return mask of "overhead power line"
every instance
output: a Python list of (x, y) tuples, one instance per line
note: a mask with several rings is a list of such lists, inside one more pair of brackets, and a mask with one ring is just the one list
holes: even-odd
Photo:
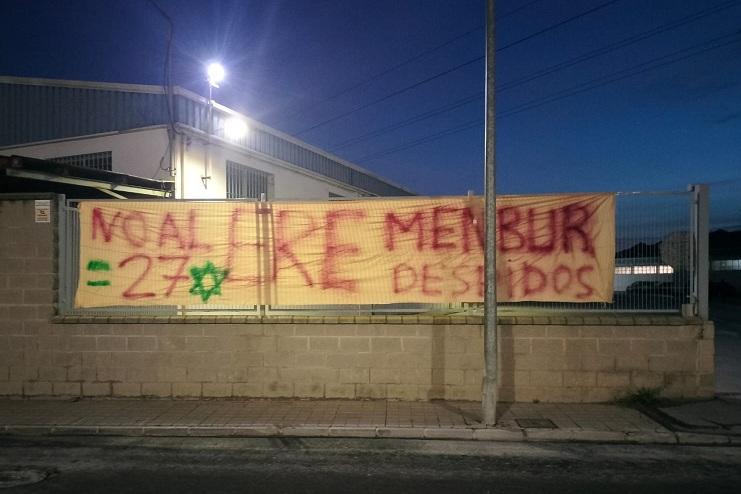
[(501, 118), (509, 116), (542, 106), (549, 103), (553, 102), (607, 85), (651, 70), (682, 61), (701, 54), (728, 46), (741, 41), (741, 37), (737, 31), (696, 45), (691, 46), (614, 73), (601, 77), (593, 79), (587, 82), (552, 94), (542, 98), (537, 98), (504, 111), (498, 116)]
[[(293, 118), (315, 108), (320, 105), (338, 98), (354, 90), (364, 86), (386, 75), (423, 58), (428, 55), (438, 51), (478, 31), (482, 30), (484, 26), (481, 24), (428, 49), (426, 49), (416, 55), (409, 58), (377, 73), (372, 75), (360, 82), (345, 88), (312, 104), (305, 108), (297, 110), (285, 119)], [(505, 12), (498, 16), (500, 20), (506, 18), (543, 1), (544, 0), (533, 0), (521, 6)]]
[[(299, 136), (352, 114), (370, 107), (411, 90), (477, 62), (483, 60), (484, 56), (480, 56), (446, 70), (390, 93), (369, 103), (354, 108), (322, 121), (298, 132), (293, 135)], [(609, 0), (609, 1), (565, 19), (538, 31), (510, 43), (497, 49), (497, 52), (500, 52), (558, 28), (623, 0)]]
[(393, 66), (379, 72), (358, 83), (352, 85), (316, 102), (305, 108), (301, 109), (286, 117), (286, 119), (293, 118), (315, 108), (320, 105), (340, 97), (354, 90), (362, 87), (398, 69), (421, 59), (430, 54), (440, 50), (473, 33), (481, 30), (483, 26), (480, 25), (431, 48), (426, 50)]
[(497, 21), (515, 14), (532, 6), (544, 0), (533, 0), (521, 6), (505, 12), (501, 14), (497, 14)]
[(372, 160), (390, 154), (429, 142), (476, 127), (480, 127), (484, 122), (483, 118), (479, 118), (460, 125), (447, 129), (431, 135), (423, 137), (405, 144), (378, 152), (369, 154), (353, 160), (354, 161)]
[(429, 77), (379, 98), (375, 100), (325, 120), (299, 132), (293, 135), (299, 136), (317, 128), (345, 117), (349, 115), (365, 109), (387, 100), (428, 83), (434, 80), (477, 62), (483, 59), (483, 57), (476, 57), (458, 65)]
[[(696, 56), (740, 42), (741, 36), (737, 33), (731, 33), (671, 53), (614, 73), (600, 77), (544, 97), (538, 98), (514, 107), (501, 113), (497, 118), (503, 118), (527, 111), (556, 101), (602, 87), (609, 84)], [(372, 160), (426, 143), (466, 130), (473, 128), (483, 123), (483, 119), (472, 121), (387, 149), (353, 159), (355, 161)]]
[(513, 47), (561, 27), (567, 24), (610, 6), (623, 0), (610, 0), (592, 8), (570, 17), (556, 23), (517, 40), (504, 45), (495, 50), (499, 52)]
[(719, 186), (730, 185), (741, 184), (741, 177), (735, 177), (737, 178), (732, 178), (720, 179), (708, 182), (702, 182), (712, 186)]
[[(700, 20), (711, 15), (741, 4), (740, 0), (732, 0), (709, 8), (703, 9), (676, 20), (626, 38), (616, 42), (534, 72), (530, 74), (500, 85), (497, 89), (498, 92), (515, 88), (532, 81), (561, 71), (587, 61), (680, 27)], [(335, 151), (390, 132), (458, 108), (483, 97), (483, 91), (475, 95), (455, 101), (450, 104), (441, 106), (407, 119), (338, 143), (330, 150)]]
[(387, 126), (342, 142), (331, 148), (332, 153), (337, 150), (363, 141), (376, 136), (385, 134), (392, 131), (424, 120), (447, 112), (461, 107), (483, 98), (484, 92), (480, 91), (472, 95), (455, 101), (447, 105), (433, 109), (397, 123)]
[(500, 85), (497, 90), (504, 91), (574, 66), (578, 64), (612, 52), (669, 31), (700, 20), (711, 15), (741, 4), (740, 0), (733, 0), (708, 8), (700, 10), (694, 13), (676, 20), (626, 38), (559, 63), (542, 69)]

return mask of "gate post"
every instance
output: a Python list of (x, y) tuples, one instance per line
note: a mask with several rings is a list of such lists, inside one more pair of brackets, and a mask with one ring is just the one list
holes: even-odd
[(73, 247), (69, 243), (69, 237), (68, 226), (70, 211), (64, 194), (60, 194), (55, 197), (54, 211), (56, 224), (56, 242), (55, 271), (57, 279), (56, 302), (56, 315), (62, 315), (68, 313), (73, 306), (72, 299), (75, 296), (70, 288), (72, 284), (70, 274), (75, 267), (70, 266), (69, 250)]
[(694, 272), (692, 289), (696, 304), (696, 315), (706, 322), (709, 318), (709, 304), (708, 300), (709, 284), (709, 270), (710, 266), (709, 257), (709, 186), (705, 184), (690, 185), (690, 189), (693, 193), (692, 224), (692, 239), (694, 255)]

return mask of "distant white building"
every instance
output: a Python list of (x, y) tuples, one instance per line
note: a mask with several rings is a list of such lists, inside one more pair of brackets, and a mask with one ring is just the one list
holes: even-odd
[(670, 266), (661, 262), (661, 259), (657, 257), (638, 257), (634, 258), (617, 258), (615, 268), (614, 291), (625, 291), (633, 284), (639, 282), (649, 282), (657, 284), (662, 283), (671, 283), (674, 279), (674, 269)]
[(160, 86), (154, 86), (8, 77), (0, 77), (0, 155), (18, 155), (174, 182), (175, 197), (189, 199), (260, 198), (263, 193), (267, 199), (326, 199), (332, 197), (392, 196), (414, 195), (411, 191), (339, 158), (216, 103), (210, 109), (207, 99), (176, 86), (170, 95)]
[(626, 249), (619, 250), (616, 254), (615, 267), (614, 290), (618, 292), (634, 289), (645, 290), (649, 287), (656, 287), (673, 283), (683, 285), (689, 281), (684, 279), (683, 273), (675, 273), (674, 267), (668, 264), (666, 260), (662, 259), (662, 241), (650, 243), (639, 242)]

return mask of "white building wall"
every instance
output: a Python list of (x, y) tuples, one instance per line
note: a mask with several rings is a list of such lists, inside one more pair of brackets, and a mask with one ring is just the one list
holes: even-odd
[(185, 191), (185, 199), (216, 199), (226, 197), (226, 162), (230, 161), (271, 174), (274, 180), (274, 193), (273, 200), (304, 199), (316, 200), (329, 198), (329, 192), (345, 197), (358, 197), (362, 195), (358, 190), (312, 173), (294, 169), (276, 164), (274, 160), (231, 146), (224, 145), (217, 141), (211, 144), (211, 167), (208, 173), (210, 177), (206, 186), (202, 178), (206, 172), (206, 143), (201, 137), (180, 137), (185, 140), (182, 146), (178, 145), (176, 161), (180, 168), (180, 149), (184, 150), (183, 157), (185, 174), (176, 178), (176, 188)]
[[(261, 156), (233, 146), (226, 145), (217, 140), (211, 144), (211, 178), (205, 186), (202, 178), (205, 172), (206, 144), (201, 135), (180, 135), (175, 145), (174, 157), (176, 174), (173, 178), (166, 171), (160, 170), (160, 161), (165, 168), (170, 164), (167, 152), (167, 130), (163, 126), (133, 131), (69, 139), (23, 146), (0, 148), (0, 154), (46, 159), (63, 156), (112, 151), (112, 171), (148, 178), (155, 178), (175, 181), (176, 197), (188, 199), (221, 199), (226, 197), (226, 161), (231, 161), (272, 174), (274, 178), (274, 200), (300, 199), (327, 200), (330, 193), (345, 197), (358, 197), (363, 194), (357, 189), (307, 171), (279, 164), (271, 158)], [(182, 166), (184, 173), (180, 172)]]
[[(212, 153), (211, 187), (215, 191), (220, 190), (223, 198), (226, 192), (226, 162), (231, 161), (272, 174), (274, 178), (274, 189), (275, 195), (271, 199), (279, 200), (294, 199), (327, 199), (330, 192), (346, 197), (357, 197), (361, 195), (357, 190), (350, 187), (344, 187), (329, 179), (319, 178), (310, 172), (304, 172), (277, 165), (268, 158), (262, 158), (250, 153), (241, 151), (231, 147), (214, 146)], [(198, 156), (203, 156), (203, 152), (197, 153)]]
[(160, 159), (165, 155), (165, 161), (163, 166), (167, 167), (167, 130), (163, 127), (156, 127), (147, 129), (88, 137), (63, 140), (24, 146), (18, 146), (0, 149), (0, 154), (12, 154), (27, 157), (43, 159), (72, 155), (112, 151), (112, 171), (147, 178), (167, 179), (168, 174), (159, 170)]

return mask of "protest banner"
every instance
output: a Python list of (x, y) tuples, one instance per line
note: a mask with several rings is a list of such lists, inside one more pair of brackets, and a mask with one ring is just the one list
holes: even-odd
[[(84, 201), (80, 203), (80, 274), (75, 303), (77, 307), (160, 305), (296, 305), (479, 302), (483, 301), (483, 200), (479, 197), (440, 197), (434, 198), (375, 199), (316, 202), (179, 201)], [(612, 301), (615, 245), (613, 194), (567, 194), (528, 196), (499, 196), (497, 204), (497, 285), (499, 301), (553, 301), (576, 302)]]

